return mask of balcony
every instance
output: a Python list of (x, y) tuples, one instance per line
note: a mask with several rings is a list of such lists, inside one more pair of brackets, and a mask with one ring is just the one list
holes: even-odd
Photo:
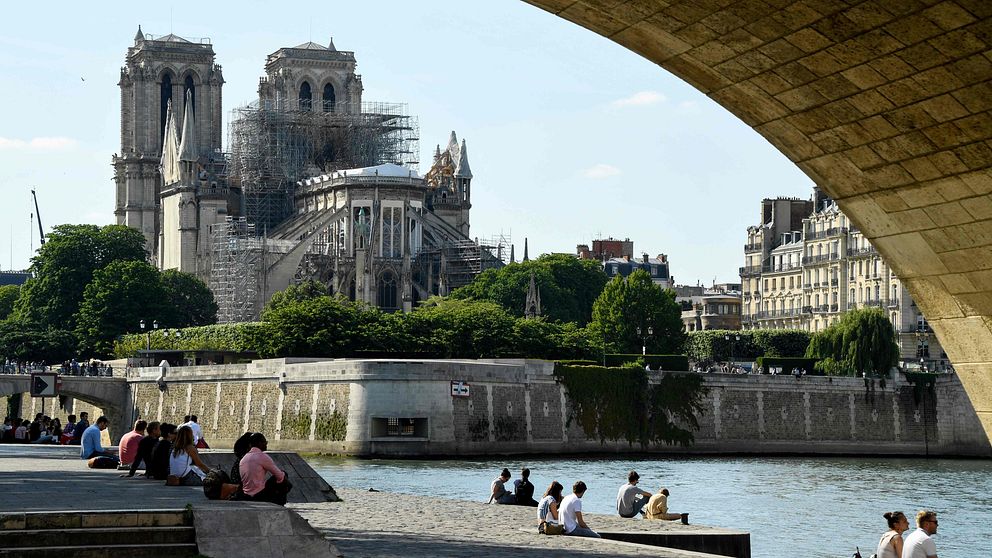
[(861, 248), (848, 248), (847, 253), (848, 257), (857, 257), (878, 256), (878, 251), (872, 246)]
[(762, 272), (768, 273), (772, 273), (788, 271), (798, 270), (802, 267), (798, 264), (790, 264), (781, 264), (777, 265), (769, 264), (764, 264), (762, 267)]
[(887, 304), (888, 309), (889, 308), (898, 308), (899, 306), (899, 299), (897, 298), (890, 298)]
[(774, 319), (780, 318), (797, 317), (801, 315), (801, 309), (797, 308), (791, 309), (783, 309), (763, 311), (755, 314), (755, 318), (759, 320)]
[(823, 254), (815, 256), (804, 256), (802, 259), (802, 265), (813, 265), (831, 261), (839, 260), (839, 254), (832, 253), (830, 254)]
[(758, 252), (762, 251), (763, 246), (760, 242), (755, 244), (745, 244), (744, 249), (745, 253)]
[(839, 282), (838, 278), (832, 278), (830, 281), (830, 285), (835, 287), (838, 286)]
[(813, 232), (808, 232), (805, 236), (806, 240), (815, 240), (827, 238), (835, 236), (840, 236), (848, 234), (848, 229), (844, 227), (834, 227), (829, 229)]
[(743, 277), (760, 275), (762, 271), (762, 266), (747, 266), (739, 268), (739, 274)]
[(805, 290), (810, 290), (813, 288), (813, 284), (808, 282), (806, 283), (804, 283), (802, 287)]
[(809, 306), (805, 306), (801, 308), (801, 313), (805, 314), (809, 314), (813, 312), (813, 307)]

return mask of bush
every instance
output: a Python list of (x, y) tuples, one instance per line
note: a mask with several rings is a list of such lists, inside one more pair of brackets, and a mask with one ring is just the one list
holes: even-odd
[[(804, 357), (811, 337), (808, 332), (797, 330), (707, 330), (690, 332), (685, 345), (685, 352), (691, 360), (699, 362), (727, 361), (733, 359), (739, 361), (752, 360), (762, 356), (773, 357)], [(730, 340), (725, 339), (729, 336)]]
[[(220, 324), (187, 328), (180, 330), (156, 330), (149, 334), (151, 348), (165, 350), (210, 350), (240, 352), (258, 352), (264, 341), (269, 336), (267, 324), (263, 322), (244, 322), (240, 323)], [(144, 350), (146, 345), (146, 334), (129, 334), (121, 337), (114, 343), (114, 355), (118, 358), (126, 358), (136, 355), (139, 350)], [(179, 337), (175, 336), (175, 331), (182, 331)]]
[(807, 375), (824, 375), (823, 371), (816, 366), (820, 359), (792, 358), (765, 357), (758, 357), (755, 364), (766, 373), (773, 367), (782, 369), (782, 373), (790, 374), (794, 368), (805, 370)]
[(653, 370), (676, 371), (689, 371), (689, 358), (685, 355), (669, 355), (651, 354), (647, 355), (633, 354), (608, 354), (605, 359), (607, 366), (614, 367), (637, 363), (642, 362)]

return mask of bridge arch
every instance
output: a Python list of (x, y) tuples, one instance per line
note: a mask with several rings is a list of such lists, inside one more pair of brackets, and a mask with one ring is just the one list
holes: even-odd
[(894, 2), (871, 0), (848, 3), (823, 1), (703, 2), (684, 0), (524, 0), (529, 3), (597, 33), (647, 58), (706, 94), (761, 134), (835, 199), (854, 224), (867, 236), (909, 289), (951, 359), (988, 435), (992, 436), (992, 116), (992, 5), (982, 0)]
[[(116, 443), (122, 435), (132, 428), (131, 420), (134, 415), (129, 386), (125, 378), (107, 378), (62, 376), (62, 386), (59, 394), (99, 407), (110, 420), (110, 431), (112, 440)], [(0, 376), (0, 397), (29, 393), (31, 377), (29, 374)]]

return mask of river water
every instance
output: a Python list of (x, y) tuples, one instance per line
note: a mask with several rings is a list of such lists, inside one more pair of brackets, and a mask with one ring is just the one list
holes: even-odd
[(457, 460), (363, 460), (350, 458), (314, 457), (307, 459), (332, 486), (365, 489), (372, 487), (384, 491), (458, 499), (487, 501), (490, 483), (504, 465), (517, 477), (520, 467), (527, 466), (539, 494), (555, 479), (569, 488), (575, 480), (584, 480), (589, 488), (582, 501), (585, 512), (613, 514), (616, 494), (631, 467), (639, 472), (643, 489), (653, 492), (663, 485), (670, 489), (670, 512), (688, 512), (693, 523), (750, 531), (753, 557), (850, 557), (858, 546), (864, 558), (871, 556), (885, 527), (884, 511), (905, 511), (912, 525), (915, 511), (922, 508), (938, 510), (940, 526), (936, 541), (940, 558), (992, 556), (983, 535), (992, 525), (992, 460), (975, 460), (863, 458), (675, 457), (615, 458), (611, 456), (597, 458)]

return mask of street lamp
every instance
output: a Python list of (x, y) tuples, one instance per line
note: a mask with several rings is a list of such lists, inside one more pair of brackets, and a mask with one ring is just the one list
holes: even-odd
[(735, 362), (734, 353), (734, 349), (735, 343), (740, 341), (740, 335), (733, 335), (734, 339), (735, 340), (731, 341), (731, 337), (729, 334), (725, 334), (724, 339), (730, 344), (731, 356), (731, 362)]
[(642, 327), (636, 327), (636, 333), (638, 337), (642, 340), (642, 356), (646, 356), (646, 339), (653, 335), (653, 327), (649, 326), (647, 329), (646, 334), (642, 334)]
[[(146, 351), (150, 351), (150, 338), (151, 330), (146, 330), (146, 323), (144, 319), (139, 320), (139, 326), (141, 330), (145, 333), (146, 337)], [(152, 325), (153, 329), (156, 330), (158, 329), (158, 324), (157, 320), (153, 320)]]

